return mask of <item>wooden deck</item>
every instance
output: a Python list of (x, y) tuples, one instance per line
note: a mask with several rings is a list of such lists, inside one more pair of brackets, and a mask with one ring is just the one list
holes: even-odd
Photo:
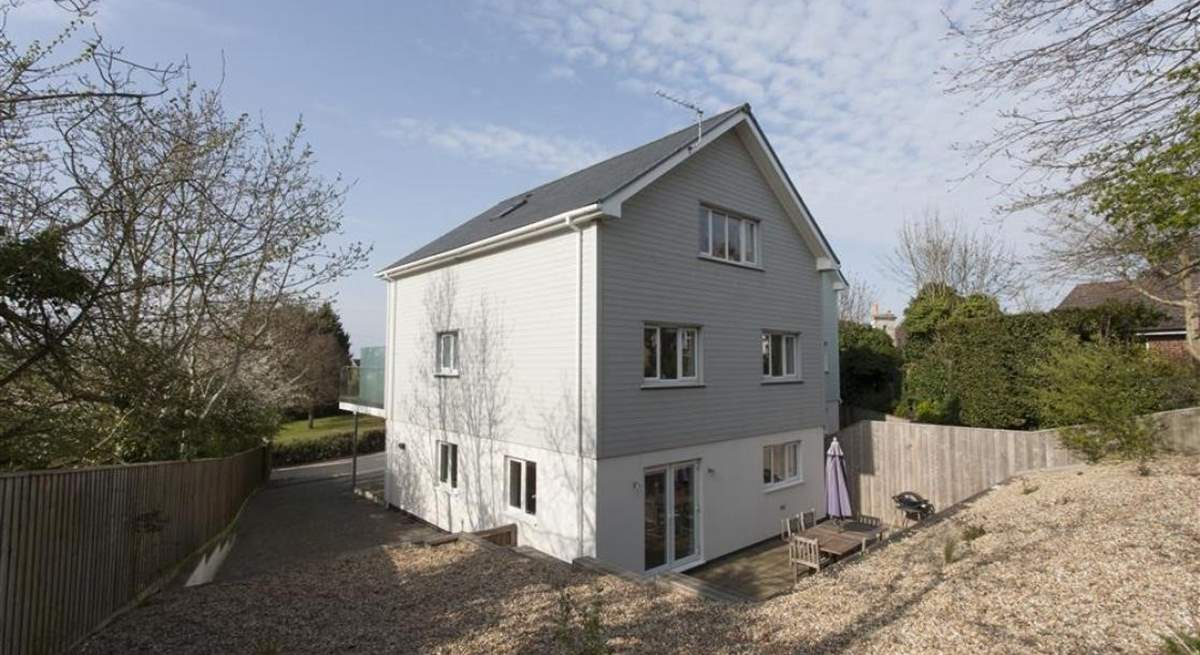
[[(686, 574), (718, 587), (759, 601), (790, 592), (793, 587), (794, 575), (788, 560), (788, 544), (777, 536), (712, 561)], [(801, 533), (804, 537), (817, 539), (823, 552), (835, 559), (856, 556), (862, 547), (862, 540), (866, 538), (873, 545), (881, 535), (880, 528), (847, 522), (840, 526), (831, 521), (825, 521)]]

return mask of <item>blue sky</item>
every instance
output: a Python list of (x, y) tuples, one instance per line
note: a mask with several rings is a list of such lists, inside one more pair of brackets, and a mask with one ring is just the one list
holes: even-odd
[[(996, 107), (974, 107), (970, 97), (946, 95), (940, 70), (954, 64), (956, 44), (947, 40), (945, 13), (957, 19), (968, 15), (965, 2), (685, 2), (518, 0), (447, 2), (189, 2), (170, 0), (101, 0), (95, 20), (106, 39), (137, 61), (189, 60), (193, 78), (205, 86), (222, 81), (227, 110), (260, 114), (281, 132), (302, 115), (323, 172), (354, 182), (346, 204), (345, 237), (375, 245), (368, 266), (329, 290), (357, 348), (383, 342), (384, 289), (372, 273), (498, 200), (686, 125), (689, 115), (652, 94), (657, 87), (696, 100), (711, 113), (748, 101), (850, 275), (871, 282), (884, 305), (901, 312), (908, 295), (883, 275), (879, 264), (899, 223), (930, 208), (1002, 231), (1017, 244), (1027, 241), (1020, 218), (997, 224), (992, 212), (1000, 190), (982, 174), (963, 180), (973, 163), (954, 145), (987, 137), (993, 125)], [(8, 27), (17, 38), (44, 31), (54, 11), (40, 0), (23, 7)]]

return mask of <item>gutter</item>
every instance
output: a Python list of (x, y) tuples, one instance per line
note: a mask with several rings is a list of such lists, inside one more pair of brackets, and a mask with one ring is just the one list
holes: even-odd
[(385, 280), (394, 279), (436, 266), (453, 262), (466, 257), (473, 256), (514, 243), (533, 238), (542, 234), (560, 229), (565, 225), (573, 226), (593, 220), (603, 215), (599, 203), (593, 203), (516, 228), (512, 230), (412, 262), (379, 271), (375, 277)]

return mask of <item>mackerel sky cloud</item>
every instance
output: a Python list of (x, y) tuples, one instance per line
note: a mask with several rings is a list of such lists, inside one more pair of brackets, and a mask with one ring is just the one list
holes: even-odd
[[(688, 125), (689, 113), (653, 95), (656, 88), (695, 101), (710, 114), (748, 101), (850, 275), (879, 287), (883, 303), (900, 312), (908, 295), (884, 277), (879, 266), (899, 222), (932, 208), (998, 230), (994, 209), (1005, 200), (989, 177), (1006, 177), (1001, 164), (991, 163), (971, 177), (973, 162), (956, 146), (988, 137), (996, 119), (997, 104), (975, 107), (976, 98), (944, 93), (959, 44), (947, 37), (948, 21), (969, 17), (969, 0), (842, 2), (583, 0), (475, 0), (465, 3), (411, 2), (330, 3), (314, 0), (186, 3), (175, 0), (100, 0), (95, 22), (109, 43), (119, 44), (136, 61), (188, 61), (192, 79), (205, 86), (221, 85), (229, 111), (259, 116), (274, 129), (284, 131), (300, 116), (326, 175), (341, 175), (353, 185), (346, 205), (346, 238), (374, 243), (375, 250), (361, 272), (331, 289), (357, 347), (383, 341), (383, 287), (371, 274), (501, 199)], [(51, 4), (34, 0), (24, 8), (14, 31), (46, 39), (58, 18)], [(1005, 237), (1023, 243), (1028, 218), (1005, 217)]]

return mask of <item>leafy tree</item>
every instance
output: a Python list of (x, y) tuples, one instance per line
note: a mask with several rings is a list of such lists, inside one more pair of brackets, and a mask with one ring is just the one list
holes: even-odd
[(1161, 428), (1148, 414), (1189, 404), (1197, 398), (1197, 377), (1190, 371), (1139, 347), (1107, 341), (1086, 343), (1067, 335), (1059, 335), (1046, 359), (1034, 368), (1040, 383), (1034, 388), (1043, 427), (1059, 427), (1064, 445), (1080, 452), (1093, 462), (1111, 456), (1144, 460), (1155, 454)]
[(923, 286), (905, 309), (902, 327), (904, 334), (904, 353), (906, 361), (912, 361), (919, 358), (923, 352), (932, 342), (941, 324), (950, 319), (955, 308), (963, 297), (952, 287), (936, 283)]
[(342, 368), (350, 363), (350, 338), (341, 325), (340, 318), (329, 302), (325, 302), (314, 309), (302, 304), (289, 305), (281, 308), (272, 340), (283, 363), (284, 382), (295, 389), (295, 394), (287, 409), (290, 414), (306, 416), (311, 430), (317, 415), (336, 405), (339, 391), (339, 376)]
[(847, 404), (883, 412), (892, 412), (899, 391), (901, 358), (890, 337), (882, 330), (851, 321), (840, 321), (839, 326), (839, 354), (841, 398)]

